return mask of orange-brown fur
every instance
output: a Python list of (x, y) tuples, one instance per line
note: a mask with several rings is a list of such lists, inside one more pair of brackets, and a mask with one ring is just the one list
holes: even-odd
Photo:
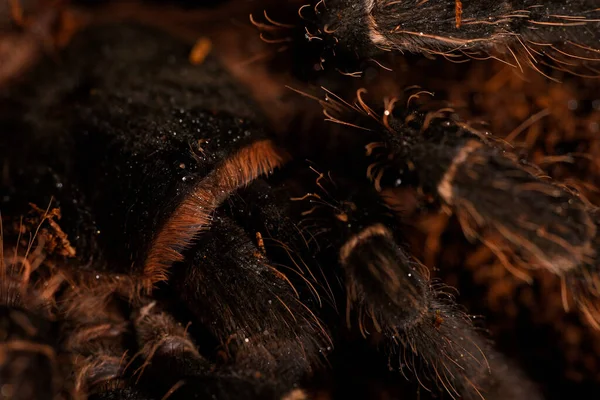
[(258, 176), (266, 174), (283, 165), (289, 157), (285, 152), (280, 149), (270, 140), (262, 140), (242, 149), (219, 165), (206, 177), (200, 182), (196, 188), (177, 208), (173, 214), (157, 235), (152, 245), (144, 266), (144, 285), (148, 291), (152, 285), (167, 278), (167, 269), (174, 263), (183, 260), (180, 249), (187, 248), (193, 241), (195, 237), (210, 226), (211, 213), (236, 189), (249, 183)]

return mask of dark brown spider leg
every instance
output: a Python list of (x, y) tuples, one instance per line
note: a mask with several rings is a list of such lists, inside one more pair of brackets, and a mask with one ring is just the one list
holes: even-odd
[(219, 210), (214, 215), (210, 230), (199, 237), (197, 243), (186, 254), (186, 261), (173, 267), (171, 282), (178, 296), (185, 302), (198, 321), (220, 341), (227, 356), (227, 365), (238, 375), (260, 378), (272, 386), (282, 395), (300, 385), (320, 362), (320, 352), (326, 347), (331, 345), (327, 334), (320, 322), (298, 298), (286, 275), (276, 269), (247, 235), (245, 231)]
[[(419, 382), (425, 386), (434, 385), (453, 396), (471, 399), (489, 397), (523, 399), (540, 398), (539, 393), (517, 369), (509, 368), (505, 361), (475, 329), (468, 316), (455, 304), (453, 296), (444, 291), (444, 287), (431, 283), (427, 270), (411, 259), (405, 248), (398, 245), (399, 228), (373, 188), (348, 183), (334, 177), (327, 191), (334, 203), (310, 214), (321, 214), (323, 225), (331, 229), (325, 240), (332, 242), (337, 250), (339, 263), (344, 272), (350, 307), (357, 307), (359, 326), (364, 335), (375, 331), (384, 332), (392, 354), (399, 350), (400, 363), (417, 375)], [(516, 381), (520, 386), (516, 391), (512, 386)], [(318, 199), (311, 202), (318, 205)]]
[(542, 176), (531, 166), (525, 165), (507, 150), (479, 137), (446, 118), (431, 120), (428, 126), (422, 125), (427, 115), (410, 114), (403, 123), (399, 120), (395, 127), (398, 131), (387, 139), (391, 169), (385, 170), (392, 172), (396, 179), (416, 182), (423, 192), (436, 197), (452, 209), (457, 216), (467, 237), (471, 239), (479, 238), (515, 273), (528, 280), (527, 274), (512, 268), (511, 264), (526, 268), (541, 267), (561, 276), (569, 276), (585, 266), (592, 264), (597, 256), (597, 248), (594, 241), (597, 234), (597, 226), (591, 215), (591, 210), (576, 194)]
[(526, 64), (538, 70), (543, 63), (563, 70), (575, 72), (577, 65), (589, 66), (596, 76), (600, 62), (600, 50), (599, 41), (600, 13), (596, 0), (546, 1), (525, 0), (490, 2), (486, 0), (457, 1), (433, 0), (419, 2), (384, 0), (330, 0), (319, 5), (303, 7), (301, 15), (304, 19), (302, 27), (330, 47), (336, 55), (347, 53), (365, 57), (391, 50), (436, 54), (453, 59), (468, 57), (501, 57), (507, 62), (521, 68)]
[(499, 237), (498, 241), (483, 240), (494, 250), (498, 246), (511, 246), (517, 255), (528, 258), (554, 273), (562, 275), (577, 268), (596, 256), (592, 241), (596, 233), (596, 227), (585, 204), (575, 195), (556, 184), (533, 174), (502, 149), (488, 146), (472, 139), (459, 145), (453, 158), (438, 184), (435, 191), (445, 203), (454, 209), (467, 235), (472, 238), (477, 237), (479, 232), (488, 229)]
[[(21, 236), (17, 249), (4, 247), (0, 263), (0, 399), (32, 399), (109, 398), (115, 400), (144, 400), (148, 398), (134, 389), (122, 375), (125, 352), (121, 342), (127, 324), (115, 311), (103, 306), (115, 286), (76, 287), (70, 279), (72, 272), (67, 269), (65, 256), (74, 251), (54, 219), (59, 209), (50, 207), (45, 211), (33, 207), (33, 211), (18, 218), (3, 215), (0, 243), (8, 230), (18, 221), (19, 229), (10, 236)], [(33, 193), (24, 194), (27, 199)]]
[(3, 391), (0, 398), (21, 399), (51, 399), (60, 393), (65, 376), (61, 376), (59, 355), (60, 351), (58, 344), (57, 330), (55, 326), (47, 317), (23, 308), (12, 305), (1, 305), (0, 310), (0, 380)]
[[(26, 248), (9, 246), (6, 240), (8, 227), (0, 224), (0, 399), (54, 399), (57, 395), (67, 399), (71, 397), (68, 381), (68, 373), (69, 363), (62, 350), (60, 343), (58, 325), (52, 311), (52, 299), (50, 279), (44, 280), (36, 274), (35, 282), (32, 274), (37, 253), (37, 245), (30, 248), (34, 250), (28, 254)], [(46, 296), (38, 291), (38, 285), (46, 285)], [(21, 232), (21, 225), (16, 232)]]
[(467, 238), (484, 242), (513, 273), (526, 280), (531, 280), (523, 269), (542, 268), (560, 276), (567, 276), (588, 265), (593, 265), (598, 253), (594, 243), (598, 228), (592, 217), (590, 206), (569, 189), (547, 178), (534, 166), (521, 161), (499, 143), (452, 117), (447, 109), (427, 113), (419, 110), (386, 110), (385, 118), (380, 122), (374, 116), (374, 111), (366, 107), (359, 94), (359, 102), (364, 105), (362, 109), (356, 108), (350, 117), (338, 115), (340, 119), (350, 120), (357, 125), (370, 130), (367, 135), (378, 147), (367, 145), (367, 154), (373, 163), (367, 172), (377, 188), (382, 189), (402, 186), (415, 188), (422, 196), (442, 203), (457, 216)]
[(24, 84), (7, 91), (2, 107), (1, 129), (3, 145), (15, 150), (5, 158), (9, 168), (18, 170), (25, 160), (33, 159), (64, 177), (65, 183), (80, 189), (94, 213), (98, 227), (97, 239), (105, 260), (95, 260), (94, 271), (133, 274), (139, 287), (150, 290), (155, 283), (166, 279), (170, 265), (183, 259), (182, 253), (210, 224), (210, 215), (232, 191), (283, 164), (288, 157), (253, 120), (260, 120), (251, 101), (210, 55), (201, 66), (189, 65), (188, 56), (191, 47), (156, 30), (135, 26), (112, 26), (88, 29), (78, 35), (61, 55), (61, 65), (45, 64), (35, 71)]
[[(378, 326), (393, 326), (400, 329), (421, 319), (427, 308), (427, 279), (423, 280), (420, 274), (420, 268), (396, 243), (393, 216), (385, 209), (377, 194), (366, 182), (341, 185), (342, 180), (336, 179), (332, 182), (330, 177), (296, 165), (296, 169), (290, 168), (288, 180), (267, 182), (259, 180), (240, 192), (240, 199), (232, 199), (231, 209), (245, 215), (249, 213), (252, 227), (263, 231), (268, 254), (277, 253), (277, 244), (273, 239), (279, 239), (288, 248), (303, 258), (306, 269), (316, 271), (302, 271), (307, 277), (320, 275), (315, 259), (321, 260), (321, 265), (340, 264), (346, 279), (346, 291), (350, 301), (350, 306), (358, 309), (361, 328), (373, 323)], [(333, 268), (328, 268), (327, 278), (332, 281), (338, 272)], [(318, 295), (327, 295), (327, 289), (322, 284), (317, 287)], [(318, 286), (318, 280), (314, 279), (313, 283)]]
[[(383, 205), (377, 193), (365, 183), (350, 182), (306, 169), (307, 173), (290, 165), (291, 172), (284, 170), (282, 174), (289, 174), (287, 179), (273, 177), (269, 183), (259, 179), (230, 200), (230, 209), (235, 213), (253, 216), (244, 219), (251, 228), (262, 230), (267, 254), (271, 257), (278, 252), (274, 237), (285, 236), (285, 247), (291, 249), (306, 260), (304, 267), (313, 271), (300, 271), (308, 276), (320, 273), (315, 261), (324, 266), (339, 264), (343, 273), (349, 302), (347, 320), (351, 326), (358, 317), (358, 329), (366, 336), (378, 331), (384, 334), (391, 354), (400, 353), (400, 363), (417, 375), (419, 381), (430, 389), (435, 386), (453, 396), (478, 399), (480, 393), (501, 399), (503, 395), (516, 399), (539, 398), (537, 391), (517, 369), (509, 368), (504, 359), (476, 332), (467, 315), (456, 306), (453, 299), (438, 286), (432, 285), (424, 268), (411, 259), (407, 252), (397, 244), (397, 223)], [(318, 291), (326, 298), (326, 289), (319, 286)], [(350, 309), (355, 309), (355, 315), (350, 314)], [(517, 382), (519, 390), (512, 387)]]
[(306, 236), (318, 237), (320, 242), (328, 244), (318, 251), (322, 259), (330, 259), (341, 266), (346, 282), (346, 291), (351, 309), (356, 307), (359, 317), (361, 330), (367, 325), (375, 325), (375, 330), (381, 330), (381, 326), (389, 326), (393, 329), (402, 329), (422, 319), (428, 308), (428, 282), (422, 276), (422, 270), (396, 242), (399, 233), (392, 214), (383, 205), (376, 191), (365, 182), (351, 182), (331, 174), (315, 173), (308, 170), (296, 179), (305, 181), (304, 192), (287, 192), (299, 211), (296, 215), (298, 226)]
[(112, 286), (105, 287), (99, 285), (93, 288), (85, 287), (71, 287), (61, 296), (62, 314), (65, 320), (62, 325), (65, 348), (72, 354), (76, 393), (81, 396), (86, 396), (91, 399), (145, 400), (149, 397), (136, 388), (128, 368), (131, 362), (132, 352), (127, 350), (131, 334), (129, 324), (122, 310), (123, 306), (112, 292)]
[(132, 317), (141, 354), (144, 361), (136, 374), (145, 387), (170, 399), (210, 399), (214, 398), (225, 399), (239, 399), (243, 398), (262, 399), (273, 399), (278, 398), (273, 389), (259, 378), (248, 375), (220, 371), (199, 353), (186, 329), (154, 301), (147, 301)]

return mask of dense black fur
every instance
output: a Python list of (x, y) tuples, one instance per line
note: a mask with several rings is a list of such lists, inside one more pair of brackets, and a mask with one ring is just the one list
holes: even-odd
[(273, 389), (273, 384), (269, 385), (264, 377), (251, 374), (235, 369), (228, 371), (222, 370), (216, 373), (212, 364), (202, 356), (183, 326), (153, 301), (138, 309), (132, 317), (137, 334), (140, 351), (144, 361), (139, 373), (140, 378), (138, 382), (151, 393), (160, 394), (160, 397), (169, 394), (169, 398), (180, 399), (198, 398), (196, 399), (213, 398), (225, 399), (247, 397), (262, 399), (279, 397), (286, 392), (277, 394)]
[(267, 379), (279, 382), (290, 387), (302, 381), (319, 361), (319, 353), (329, 345), (327, 335), (319, 321), (294, 295), (293, 288), (286, 277), (271, 266), (271, 261), (265, 257), (252, 241), (247, 233), (239, 227), (228, 217), (217, 211), (214, 216), (211, 230), (200, 237), (195, 245), (189, 252), (183, 265), (175, 265), (171, 282), (181, 298), (189, 306), (197, 321), (205, 326), (220, 340), (236, 369), (250, 373), (258, 371)]
[[(20, 400), (31, 399), (52, 399), (60, 395), (67, 395), (70, 388), (68, 381), (68, 359), (61, 344), (59, 326), (53, 315), (51, 305), (44, 301), (37, 289), (23, 275), (22, 270), (25, 266), (16, 251), (9, 254), (0, 252), (0, 310), (0, 385), (0, 398)], [(0, 241), (4, 239), (3, 232)]]
[[(146, 29), (115, 26), (111, 29), (90, 32), (74, 40), (67, 52), (61, 53), (59, 64), (49, 70), (47, 64), (32, 73), (36, 78), (5, 93), (2, 109), (2, 146), (8, 149), (17, 147), (21, 139), (35, 142), (36, 146), (24, 148), (20, 153), (12, 152), (4, 161), (15, 180), (32, 179), (27, 177), (17, 177), (23, 168), (23, 161), (35, 160), (61, 178), (60, 183), (81, 190), (90, 206), (94, 208), (97, 226), (87, 230), (100, 232), (95, 239), (69, 232), (80, 237), (77, 246), (84, 255), (88, 250), (83, 242), (100, 241), (103, 246), (103, 254), (112, 271), (127, 272), (140, 269), (156, 231), (179, 203), (215, 165), (237, 149), (257, 139), (264, 138), (265, 133), (249, 120), (258, 118), (244, 94), (211, 57), (200, 67), (192, 66), (186, 62), (190, 47), (166, 36), (140, 32)], [(61, 191), (58, 187), (46, 194), (61, 199)], [(19, 122), (10, 121), (7, 116), (21, 114)], [(81, 56), (91, 52), (92, 57)], [(97, 262), (94, 268), (103, 268)]]
[[(350, 110), (354, 123), (368, 130), (348, 152), (359, 161), (340, 178), (296, 162), (273, 177), (255, 179), (212, 202), (204, 231), (176, 248), (183, 260), (167, 265), (162, 284), (150, 295), (171, 300), (164, 305), (141, 297), (135, 282), (159, 230), (173, 218), (178, 206), (204, 188), (202, 179), (231, 159), (234, 152), (269, 137), (253, 105), (212, 58), (195, 68), (187, 62), (188, 46), (147, 28), (110, 26), (83, 32), (66, 52), (59, 67), (42, 66), (25, 83), (4, 94), (0, 126), (8, 174), (2, 188), (4, 210), (41, 190), (58, 198), (65, 208), (90, 214), (66, 229), (78, 248), (94, 256), (84, 257), (86, 270), (132, 277), (130, 298), (122, 298), (122, 309), (107, 308), (118, 285), (88, 281), (67, 300), (75, 306), (65, 311), (63, 326), (68, 349), (94, 368), (88, 370), (75, 362), (84, 389), (98, 398), (140, 399), (147, 395), (140, 387), (174, 398), (280, 398), (303, 385), (320, 369), (321, 354), (327, 354), (346, 326), (358, 325), (363, 336), (382, 332), (386, 348), (401, 355), (394, 367), (412, 372), (408, 378), (456, 397), (478, 398), (480, 391), (497, 398), (537, 399), (539, 395), (473, 327), (468, 315), (455, 306), (454, 299), (430, 281), (426, 270), (411, 258), (401, 236), (402, 226), (383, 204), (376, 190), (401, 185), (412, 187), (461, 212), (460, 200), (476, 204), (485, 221), (466, 221), (465, 230), (495, 226), (506, 214), (490, 205), (496, 194), (472, 176), (491, 176), (492, 181), (511, 184), (521, 176), (528, 183), (543, 183), (474, 131), (441, 114), (402, 109), (375, 120), (368, 108)], [(551, 225), (571, 246), (584, 247), (595, 237), (595, 224), (577, 198), (548, 183), (544, 188), (559, 190), (558, 196), (540, 191), (533, 212), (555, 206), (549, 214), (529, 215), (536, 228), (569, 216), (569, 223)], [(174, 319), (185, 312), (219, 344), (224, 360), (216, 361), (215, 349), (197, 348), (192, 337)], [(568, 259), (570, 270), (589, 260), (565, 246), (554, 251)], [(484, 161), (471, 159), (463, 153), (474, 142), (482, 146)], [(527, 236), (536, 247), (550, 247), (552, 240)], [(369, 185), (362, 165), (367, 163), (374, 186)], [(330, 162), (317, 156), (319, 163), (329, 168)], [(333, 119), (340, 123), (347, 115), (336, 115)], [(31, 159), (42, 168), (28, 168)], [(106, 335), (94, 336), (100, 326)], [(140, 367), (133, 374), (126, 366)]]
[[(78, 38), (60, 58), (68, 70), (59, 65), (51, 72), (44, 67), (33, 73), (34, 78), (6, 93), (5, 104), (20, 115), (18, 123), (4, 113), (2, 139), (6, 148), (20, 147), (23, 140), (37, 143), (37, 147), (26, 147), (6, 159), (9, 180), (2, 188), (7, 191), (4, 208), (9, 211), (16, 202), (38, 200), (37, 189), (58, 199), (61, 205), (71, 200), (70, 195), (81, 191), (94, 213), (92, 229), (80, 223), (66, 227), (77, 248), (88, 254), (88, 243), (101, 251), (79, 260), (95, 271), (103, 269), (128, 274), (139, 272), (156, 233), (181, 201), (202, 184), (201, 180), (236, 150), (265, 137), (263, 130), (250, 123), (247, 118), (260, 119), (243, 93), (211, 58), (198, 68), (188, 64), (187, 57), (190, 47), (156, 31), (140, 27), (111, 26), (90, 31)], [(214, 228), (195, 245), (185, 263), (175, 266), (174, 283), (201, 323), (207, 324), (216, 338), (224, 343), (235, 335), (237, 346), (253, 347), (257, 350), (231, 349), (236, 366), (241, 369), (244, 357), (251, 372), (269, 374), (269, 380), (283, 386), (281, 396), (309, 373), (320, 349), (326, 347), (319, 323), (298, 301), (280, 273), (271, 271), (256, 249), (226, 218), (216, 218)], [(121, 356), (99, 341), (99, 348), (74, 344), (70, 349), (86, 358), (91, 350), (97, 354), (106, 352), (117, 361)], [(89, 49), (101, 49), (101, 57), (81, 57)], [(84, 383), (92, 394), (97, 378), (94, 371), (91, 383)], [(119, 377), (121, 365), (115, 364), (116, 371), (97, 371)], [(26, 163), (33, 159), (43, 167), (30, 169)], [(271, 294), (266, 300), (255, 291), (260, 288)], [(87, 321), (80, 317), (73, 321), (86, 326)], [(217, 380), (217, 386), (238, 391)], [(76, 335), (79, 328), (74, 326), (69, 334)], [(35, 184), (38, 179), (44, 182), (42, 187)], [(228, 253), (231, 247), (240, 253)], [(255, 307), (243, 310), (254, 302)]]
[[(431, 283), (428, 274), (397, 244), (399, 227), (372, 188), (356, 181), (351, 184), (347, 179), (309, 169), (299, 164), (290, 166), (267, 181), (259, 179), (240, 191), (227, 202), (229, 208), (247, 228), (262, 231), (267, 256), (292, 268), (291, 279), (300, 283), (308, 282), (313, 291), (300, 294), (307, 304), (322, 304), (320, 312), (325, 320), (349, 326), (356, 326), (365, 337), (375, 333), (382, 333), (388, 353), (390, 366), (410, 376), (416, 375), (425, 387), (436, 388), (464, 398), (479, 398), (479, 392), (496, 399), (511, 394), (517, 398), (538, 396), (534, 388), (523, 382), (521, 391), (513, 391), (510, 380), (522, 380), (517, 370), (509, 373), (510, 368), (506, 362), (473, 327), (468, 317), (442, 288)], [(336, 304), (341, 295), (336, 276), (343, 275), (347, 304)], [(350, 252), (342, 260), (341, 255), (346, 244)], [(334, 343), (340, 332), (339, 328), (333, 330)], [(343, 315), (327, 312), (330, 307)], [(374, 233), (363, 236), (372, 229)]]
[[(482, 239), (500, 257), (506, 252), (521, 266), (540, 266), (562, 276), (587, 266), (597, 253), (593, 243), (598, 228), (592, 217), (592, 210), (576, 193), (541, 176), (538, 169), (521, 161), (500, 143), (459, 120), (450, 108), (430, 111), (420, 106), (372, 108), (365, 104), (359, 91), (356, 106), (347, 106), (335, 100), (321, 103), (333, 117), (333, 122), (349, 123), (360, 129), (365, 153), (372, 162), (366, 172), (378, 190), (397, 187), (413, 187), (427, 200), (444, 204), (455, 212), (466, 235), (471, 239)], [(588, 285), (595, 285), (590, 278)]]
[(51, 399), (62, 390), (63, 381), (58, 368), (58, 338), (56, 326), (49, 321), (47, 316), (33, 313), (28, 310), (13, 306), (4, 306), (0, 307), (0, 357), (2, 361), (0, 367), (0, 380), (5, 390), (0, 396), (4, 399)]

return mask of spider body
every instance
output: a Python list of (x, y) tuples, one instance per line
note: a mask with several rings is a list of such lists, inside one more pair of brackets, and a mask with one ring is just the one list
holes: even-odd
[[(427, 269), (412, 256), (403, 225), (385, 195), (399, 186), (455, 212), (467, 237), (485, 243), (500, 259), (521, 267), (541, 267), (565, 280), (589, 321), (597, 324), (596, 218), (591, 207), (570, 190), (541, 176), (499, 143), (465, 124), (447, 110), (430, 110), (388, 99), (381, 110), (366, 103), (360, 90), (352, 103), (329, 92), (321, 104), (329, 120), (340, 123), (341, 131), (327, 130), (305, 150), (290, 145), (295, 139), (276, 135), (249, 94), (210, 55), (199, 66), (188, 63), (190, 46), (165, 33), (136, 25), (107, 25), (79, 32), (54, 66), (49, 60), (3, 94), (0, 125), (5, 171), (2, 188), (2, 213), (17, 221), (25, 203), (55, 203), (62, 211), (60, 246), (43, 250), (62, 259), (50, 269), (60, 280), (49, 294), (60, 338), (47, 348), (72, 357), (64, 363), (72, 375), (56, 369), (58, 388), (73, 388), (70, 395), (137, 400), (155, 398), (273, 398), (298, 399), (310, 397), (310, 380), (325, 370), (332, 347), (344, 342), (347, 329), (355, 327), (362, 338), (377, 337), (391, 369), (441, 396), (466, 399), (543, 398), (522, 372), (496, 350), (442, 286), (433, 282)], [(443, 5), (439, 2), (423, 2), (427, 16), (435, 12), (465, 28), (461, 35), (490, 37), (489, 46), (498, 48), (497, 27), (527, 38), (517, 20), (470, 28), (477, 2)], [(318, 18), (330, 18), (332, 10), (363, 22), (344, 1), (316, 4)], [(346, 33), (339, 31), (353, 52), (372, 47), (361, 32)], [(367, 2), (372, 11), (380, 7), (400, 8), (406, 5)], [(548, 27), (549, 40), (560, 43), (565, 37)], [(498, 3), (492, 11), (506, 13), (507, 3)], [(31, 279), (51, 282), (40, 270)], [(417, 50), (421, 47), (396, 46), (395, 50)], [(342, 151), (350, 161), (331, 156)], [(24, 312), (40, 312), (28, 305)], [(474, 43), (475, 51), (488, 51)], [(588, 3), (576, 3), (584, 11)]]

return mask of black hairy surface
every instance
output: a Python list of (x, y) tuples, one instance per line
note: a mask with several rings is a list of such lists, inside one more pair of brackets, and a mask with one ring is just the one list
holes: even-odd
[[(528, 358), (538, 328), (520, 334), (511, 346), (471, 310), (498, 310), (495, 294), (513, 295), (522, 308), (503, 321), (531, 328), (540, 317), (570, 323), (565, 340), (593, 348), (591, 338), (600, 328), (597, 213), (594, 181), (576, 184), (549, 176), (549, 165), (584, 158), (593, 162), (594, 149), (539, 131), (537, 123), (553, 113), (551, 91), (533, 96), (545, 109), (535, 114), (519, 110), (522, 86), (504, 108), (491, 106), (490, 119), (514, 112), (529, 119), (498, 137), (444, 102), (429, 100), (433, 93), (410, 84), (414, 76), (451, 97), (469, 91), (479, 67), (456, 66), (442, 72), (443, 61), (495, 60), (526, 76), (528, 63), (540, 79), (568, 89), (558, 79), (573, 79), (584, 97), (588, 76), (598, 75), (599, 10), (591, 1), (445, 1), (334, 0), (243, 3), (232, 1), (197, 4), (81, 2), (85, 8), (43, 3), (36, 13), (14, 1), (9, 4), (12, 25), (30, 45), (12, 63), (0, 68), (0, 242), (0, 397), (23, 399), (327, 399), (356, 395), (368, 398), (534, 399), (555, 398), (563, 382), (546, 382)], [(529, 144), (543, 137), (546, 150), (560, 152), (536, 163), (525, 159), (526, 150), (512, 145), (510, 141), (526, 130)], [(570, 100), (564, 116), (581, 122), (596, 105)], [(563, 357), (594, 371), (593, 351), (574, 354), (572, 348)], [(505, 72), (489, 78), (501, 103)], [(471, 94), (468, 112), (485, 102)], [(0, 38), (0, 59), (11, 43)]]
[[(348, 0), (331, 0), (300, 7), (299, 15), (316, 24), (313, 31), (307, 30), (309, 35), (326, 40), (333, 51), (355, 54), (364, 57), (387, 51), (426, 53), (440, 55), (452, 60), (459, 60), (466, 57), (477, 58), (495, 57), (519, 67), (527, 65), (542, 71), (548, 66), (568, 71), (586, 70), (593, 75), (598, 69), (598, 50), (600, 15), (594, 0), (546, 1), (541, 2), (534, 0), (489, 2), (484, 0), (474, 1), (453, 1), (439, 0), (417, 1), (365, 0), (359, 2)], [(585, 68), (577, 67), (582, 62)]]

